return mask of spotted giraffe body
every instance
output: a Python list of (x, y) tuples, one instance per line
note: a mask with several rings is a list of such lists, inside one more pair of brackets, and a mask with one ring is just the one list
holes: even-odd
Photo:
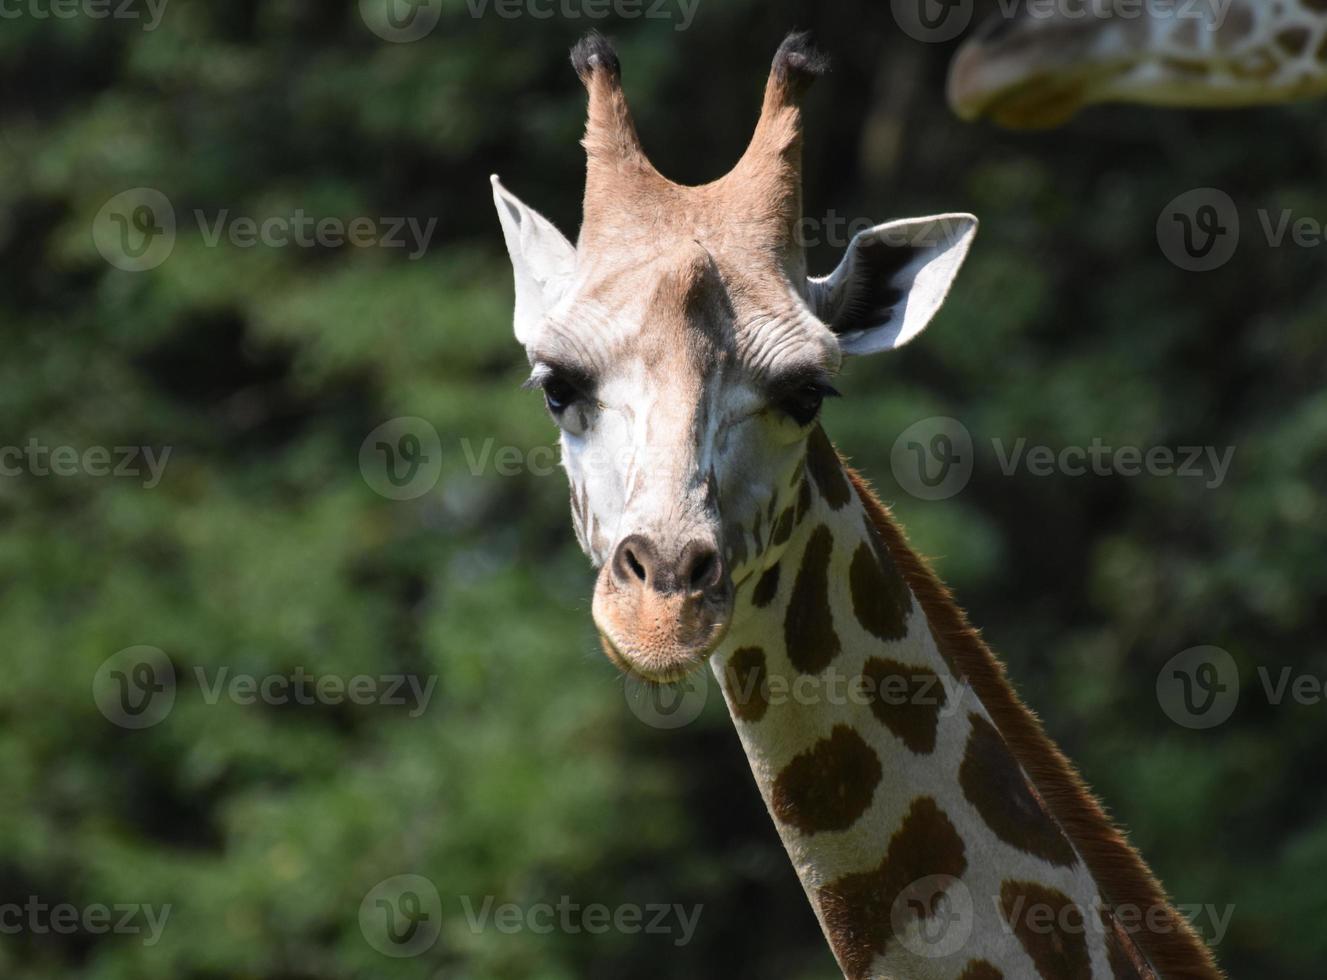
[(951, 65), (948, 86), (949, 103), (962, 119), (987, 118), (1014, 129), (1058, 126), (1088, 104), (1127, 102), (1173, 107), (1224, 108), (1283, 102), (1327, 96), (1327, 0), (1148, 0), (1135, 4), (1090, 0), (1073, 0), (1051, 4), (1029, 0), (1011, 11), (1000, 10), (961, 46)]
[[(809, 278), (796, 230), (801, 212), (799, 94), (825, 66), (803, 37), (792, 35), (776, 53), (752, 141), (732, 172), (708, 184), (688, 188), (666, 180), (646, 160), (628, 111), (616, 54), (593, 34), (572, 52), (589, 97), (584, 220), (576, 246), (494, 180), (494, 195), (516, 278), (515, 329), (559, 432), (578, 539), (598, 571), (591, 610), (607, 657), (625, 672), (662, 683), (710, 665), (719, 678), (759, 788), (845, 976), (924, 980), (1215, 980), (1221, 972), (1147, 869), (1002, 677), (1003, 670), (861, 480), (846, 470), (819, 425), (820, 409), (845, 358), (892, 350), (922, 332), (939, 308), (976, 234), (973, 215), (951, 214), (888, 223), (857, 233), (832, 274)], [(1147, 928), (1124, 928), (1130, 910)]]

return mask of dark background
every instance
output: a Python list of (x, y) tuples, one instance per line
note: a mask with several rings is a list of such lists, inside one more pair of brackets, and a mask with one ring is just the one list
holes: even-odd
[[(1326, 248), (1268, 244), (1257, 209), (1327, 221), (1327, 136), (1321, 104), (1209, 113), (1102, 107), (1055, 131), (1020, 135), (956, 120), (942, 99), (946, 65), (957, 43), (920, 44), (898, 30), (887, 3), (702, 0), (687, 31), (676, 20), (506, 17), (451, 3), (429, 36), (409, 44), (380, 40), (353, 3), (171, 0), (156, 30), (125, 19), (7, 17), (0, 26), (0, 416), (6, 445), (171, 447), (163, 479), (24, 473), (0, 479), (0, 902), (172, 906), (162, 938), (21, 929), (0, 933), (0, 976), (152, 978), (831, 977), (837, 972), (763, 808), (716, 690), (695, 722), (670, 731), (651, 727), (597, 647), (589, 614), (591, 572), (573, 542), (562, 475), (470, 465), (486, 445), (532, 450), (555, 439), (510, 331), (511, 279), (486, 181), (490, 172), (574, 236), (581, 196), (583, 96), (565, 52), (591, 26), (615, 36), (645, 145), (662, 172), (686, 183), (716, 178), (738, 158), (753, 125), (770, 56), (788, 28), (811, 28), (835, 62), (807, 103), (806, 213), (878, 220), (960, 209), (979, 214), (983, 228), (944, 312), (909, 349), (849, 365), (824, 424), (937, 563), (1047, 726), (1112, 808), (1179, 901), (1234, 909), (1217, 953), (1237, 977), (1316, 978), (1327, 952), (1326, 706), (1268, 698), (1257, 668), (1323, 679), (1327, 540)], [(289, 216), (298, 208), (313, 216), (438, 219), (427, 249), (209, 245), (192, 215)], [(1176, 476), (1004, 475), (991, 446), (1236, 446), (1224, 484)], [(460, 902), (557, 903), (564, 894), (580, 905), (703, 904), (695, 937), (471, 929)], [(208, 703), (204, 673), (436, 678), (422, 714), (392, 705)], [(934, 415), (960, 419), (976, 445), (972, 481), (949, 500), (920, 501), (898, 485), (889, 451), (905, 427)], [(1203, 186), (1229, 193), (1242, 221), (1236, 254), (1216, 272), (1183, 272), (1158, 248), (1156, 221), (1176, 195)], [(1205, 643), (1230, 651), (1243, 684), (1232, 718), (1206, 731), (1175, 724), (1157, 701), (1157, 674), (1175, 653)], [(127, 272), (102, 259), (92, 235), (100, 210), (124, 190), (148, 187), (167, 195), (180, 225), (170, 257), (150, 271)], [(162, 649), (178, 675), (174, 709), (152, 728), (126, 730), (98, 711), (93, 680), (109, 656), (139, 644)], [(438, 941), (415, 958), (388, 958), (373, 948), (359, 905), (380, 880), (425, 875), (439, 890)], [(403, 502), (380, 495), (359, 448), (379, 425), (402, 416), (423, 418), (439, 433), (442, 473), (430, 492)], [(812, 271), (828, 271), (839, 251), (828, 243), (811, 251)]]

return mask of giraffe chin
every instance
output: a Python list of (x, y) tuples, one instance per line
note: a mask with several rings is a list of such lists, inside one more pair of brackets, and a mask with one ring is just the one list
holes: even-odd
[(1099, 99), (1103, 90), (1128, 67), (1129, 63), (1093, 58), (1068, 41), (1050, 63), (1043, 61), (1039, 70), (1034, 70), (1021, 50), (1015, 46), (1011, 54), (1001, 54), (999, 45), (974, 42), (963, 46), (951, 65), (947, 85), (950, 104), (960, 118), (970, 121), (986, 118), (1006, 128), (1029, 130), (1053, 128), (1064, 124), (1088, 104)]
[(670, 683), (684, 678), (702, 665), (722, 641), (730, 623), (732, 612), (731, 590), (719, 599), (680, 594), (628, 593), (614, 589), (610, 577), (601, 576), (595, 590), (592, 611), (606, 657), (625, 673), (652, 683)]

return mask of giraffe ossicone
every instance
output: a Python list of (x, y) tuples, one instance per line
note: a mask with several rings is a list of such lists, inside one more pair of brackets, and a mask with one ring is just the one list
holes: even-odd
[[(493, 180), (494, 196), (515, 273), (515, 331), (559, 430), (577, 538), (598, 569), (592, 609), (607, 656), (625, 671), (654, 682), (678, 678), (708, 661), (722, 688), (760, 791), (845, 976), (964, 980), (1220, 976), (1209, 955), (1003, 678), (1001, 668), (866, 485), (845, 466), (817, 421), (844, 356), (887, 351), (916, 337), (936, 314), (971, 245), (977, 219), (961, 213), (885, 224), (857, 234), (830, 275), (809, 279), (801, 241), (801, 92), (825, 66), (802, 35), (790, 36), (776, 54), (753, 138), (732, 172), (694, 188), (667, 181), (648, 162), (630, 117), (617, 57), (604, 39), (591, 34), (571, 56), (588, 93), (587, 172), (582, 225), (576, 244)], [(1139, 933), (1118, 928), (1126, 906), (1150, 910), (1166, 931)], [(959, 931), (936, 930), (957, 916)]]

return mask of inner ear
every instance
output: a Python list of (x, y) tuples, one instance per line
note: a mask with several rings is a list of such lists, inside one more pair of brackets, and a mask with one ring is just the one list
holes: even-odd
[(967, 253), (977, 226), (976, 218), (966, 214), (953, 214), (893, 222), (859, 232), (853, 239), (837, 269), (828, 277), (808, 280), (808, 299), (817, 317), (837, 335), (844, 354), (864, 354), (898, 347), (922, 331), (939, 309)]
[(865, 239), (858, 243), (848, 257), (850, 266), (839, 287), (839, 295), (834, 298), (831, 318), (826, 325), (842, 338), (855, 332), (890, 320), (893, 312), (906, 298), (906, 283), (914, 277), (903, 275), (912, 265), (921, 263), (923, 250), (910, 244), (891, 245), (880, 239)]

